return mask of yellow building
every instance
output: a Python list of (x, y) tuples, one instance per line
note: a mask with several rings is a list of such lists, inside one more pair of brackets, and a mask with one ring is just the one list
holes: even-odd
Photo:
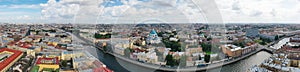
[(73, 41), (69, 38), (63, 38), (62, 37), (61, 42), (66, 43), (71, 43)]
[(53, 45), (54, 47), (58, 45), (58, 43), (56, 42), (48, 42), (48, 45)]
[(36, 65), (39, 66), (39, 71), (41, 71), (46, 68), (55, 69), (53, 70), (59, 69), (59, 58), (57, 57), (55, 58), (38, 58), (37, 61)]
[(82, 53), (75, 53), (75, 54), (71, 51), (63, 51), (61, 54), (61, 59), (64, 60), (72, 60), (70, 59), (78, 56), (82, 56)]
[(29, 55), (35, 56), (35, 51), (30, 49), (24, 48), (17, 46), (14, 45), (12, 46), (9, 45), (8, 48), (21, 51), (24, 52), (25, 52)]

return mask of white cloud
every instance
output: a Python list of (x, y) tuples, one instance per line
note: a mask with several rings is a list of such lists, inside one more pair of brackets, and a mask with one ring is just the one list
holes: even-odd
[(17, 19), (20, 20), (29, 20), (33, 18), (27, 15), (22, 15), (24, 16), (18, 16)]
[[(136, 0), (122, 0), (120, 1), (124, 4), (121, 5), (105, 7), (103, 3), (103, 0), (62, 0), (58, 2), (54, 0), (50, 0), (45, 4), (41, 4), (42, 10), (42, 14), (44, 18), (66, 19), (73, 19), (77, 22), (81, 22), (79, 21), (86, 19), (90, 21), (83, 21), (85, 22), (104, 23), (108, 23), (108, 22), (112, 23), (117, 20), (120, 22), (128, 23), (132, 23), (137, 20), (137, 21), (151, 19), (155, 18), (171, 22), (175, 20), (177, 21), (175, 22), (183, 22), (181, 21), (190, 22), (187, 20), (191, 20), (195, 22), (194, 20), (199, 20), (201, 18), (199, 9), (194, 9), (197, 7), (193, 7), (192, 3), (188, 0), (184, 1), (182, 0), (178, 1), (174, 0), (153, 0), (149, 2), (145, 2)], [(113, 3), (115, 2), (111, 2), (109, 3)]]
[[(57, 2), (56, 0), (49, 0), (48, 2), (44, 4), (40, 4), (41, 8), (42, 6), (41, 14), (42, 12), (42, 17), (44, 20), (60, 22), (67, 23), (79, 22), (77, 21), (83, 22), (80, 20), (91, 20), (95, 18), (101, 9), (101, 7), (99, 7), (99, 4), (103, 2), (103, 0), (61, 0)], [(89, 21), (83, 21), (86, 22), (91, 22)]]
[(224, 20), (226, 21), (224, 22), (276, 22), (294, 22), (292, 23), (299, 22), (299, 21), (294, 19), (300, 16), (299, 11), (297, 14), (297, 10), (300, 10), (300, 2), (297, 0), (219, 0), (221, 1), (216, 1), (221, 12)]
[(41, 7), (39, 5), (35, 4), (25, 4), (17, 5), (13, 4), (15, 5), (0, 5), (0, 8), (3, 8), (1, 9), (6, 8), (15, 9), (22, 8), (35, 9), (39, 9)]
[(47, 4), (40, 4), (40, 5), (42, 8), (41, 12), (44, 17), (47, 18), (73, 18), (78, 11), (79, 9), (79, 3), (72, 3), (67, 1), (67, 2), (62, 1), (58, 2), (57, 2), (54, 0), (49, 0)]
[[(149, 19), (157, 19), (162, 20), (166, 22), (205, 22), (205, 19), (202, 14), (205, 10), (198, 9), (196, 5), (190, 0), (154, 0), (147, 2), (140, 1), (136, 0), (121, 0), (122, 5), (111, 6), (105, 7), (104, 0), (62, 0), (58, 2), (54, 0), (50, 0), (45, 4), (41, 4), (42, 9), (41, 11), (43, 18), (51, 20), (54, 19), (60, 20), (62, 22), (66, 22), (65, 19), (71, 22), (80, 23), (132, 23), (137, 21), (141, 21)], [(300, 0), (216, 0), (216, 1), (224, 22), (299, 22), (300, 12)], [(111, 1), (108, 3), (117, 3)]]

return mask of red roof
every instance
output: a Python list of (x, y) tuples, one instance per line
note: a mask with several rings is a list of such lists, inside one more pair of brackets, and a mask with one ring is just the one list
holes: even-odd
[(113, 72), (113, 71), (107, 68), (108, 67), (103, 67), (104, 71), (107, 72)]
[[(38, 58), (37, 63), (36, 64), (47, 64), (47, 63), (43, 63), (42, 60), (50, 60), (50, 61), (52, 60), (53, 61), (53, 63), (50, 63), (50, 64), (59, 64), (59, 60), (58, 60), (58, 57), (55, 57), (55, 58)], [(49, 63), (48, 63), (49, 64)]]
[(19, 41), (18, 46), (24, 48), (28, 48), (32, 47), (32, 44), (25, 42), (20, 42)]
[(11, 46), (17, 43), (16, 41), (12, 41), (7, 44), (10, 46)]
[(95, 68), (94, 67), (93, 72), (114, 72), (106, 67), (104, 67), (104, 64), (102, 62), (98, 61), (94, 61), (93, 64), (94, 64), (99, 68)]
[(106, 67), (100, 67), (99, 68), (95, 68), (94, 67), (93, 72), (114, 72)]
[(1, 62), (0, 63), (0, 71), (5, 68), (5, 67), (11, 63), (12, 63), (13, 59), (14, 60), (22, 54), (22, 51), (15, 50), (6, 48), (2, 48), (1, 50), (0, 48), (0, 53), (6, 51), (11, 52), (15, 53), (14, 54), (10, 56), (5, 60)]

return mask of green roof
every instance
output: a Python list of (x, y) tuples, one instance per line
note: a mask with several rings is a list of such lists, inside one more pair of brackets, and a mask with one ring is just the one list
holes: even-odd
[(32, 72), (38, 72), (39, 70), (39, 66), (34, 66), (31, 71)]
[(42, 71), (46, 71), (51, 72), (56, 71), (52, 68), (43, 68)]

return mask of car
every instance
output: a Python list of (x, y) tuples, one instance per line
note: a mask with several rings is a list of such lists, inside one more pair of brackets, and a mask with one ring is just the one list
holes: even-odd
[(197, 67), (203, 67), (207, 66), (207, 64), (198, 64)]

